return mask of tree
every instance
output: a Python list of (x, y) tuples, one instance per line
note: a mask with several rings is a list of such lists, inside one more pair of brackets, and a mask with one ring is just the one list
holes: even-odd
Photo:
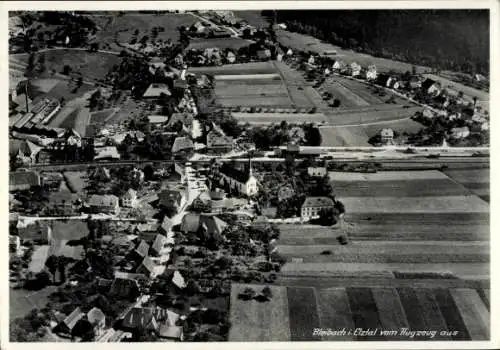
[(333, 102), (333, 107), (339, 107), (341, 103), (341, 102), (338, 98), (335, 98)]
[(246, 287), (237, 297), (243, 300), (250, 300), (254, 298), (256, 294), (255, 290), (249, 287)]
[(90, 51), (93, 52), (98, 52), (99, 48), (99, 43), (95, 42), (93, 43), (91, 43), (90, 46)]
[(272, 298), (272, 291), (270, 287), (269, 286), (265, 286), (262, 291), (261, 294), (268, 298), (268, 299)]
[(69, 75), (71, 71), (71, 67), (68, 65), (64, 65), (63, 67), (62, 74), (65, 75)]

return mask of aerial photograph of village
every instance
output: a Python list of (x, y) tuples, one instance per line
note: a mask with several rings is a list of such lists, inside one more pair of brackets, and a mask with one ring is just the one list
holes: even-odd
[(489, 9), (392, 10), (262, 10), (8, 11), (9, 135), (9, 342), (256, 342), (279, 341), (490, 341), (490, 13)]

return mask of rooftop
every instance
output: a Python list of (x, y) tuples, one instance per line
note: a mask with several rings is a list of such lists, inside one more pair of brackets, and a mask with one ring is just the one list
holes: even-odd
[(302, 206), (303, 208), (306, 207), (333, 207), (334, 205), (333, 201), (331, 198), (325, 197), (307, 197), (304, 202)]

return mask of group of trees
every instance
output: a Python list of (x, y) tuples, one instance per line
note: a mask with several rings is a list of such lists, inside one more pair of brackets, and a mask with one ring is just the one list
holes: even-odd
[(304, 33), (343, 47), (359, 50), (378, 56), (401, 60), (444, 70), (445, 69), (470, 73), (477, 72), (488, 75), (489, 71), (489, 15), (487, 10), (347, 10), (324, 11), (322, 10), (300, 11), (279, 10), (277, 14), (279, 22), (286, 22), (288, 30)]

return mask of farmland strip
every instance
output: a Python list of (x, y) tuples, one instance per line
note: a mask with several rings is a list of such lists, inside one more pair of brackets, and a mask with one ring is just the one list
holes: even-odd
[(481, 299), (474, 289), (456, 288), (456, 289), (449, 290), (459, 310), (470, 335), (472, 340), (488, 340), (490, 336), (490, 332), (489, 313)]
[(446, 323), (441, 313), (439, 306), (433, 293), (433, 289), (416, 289), (417, 298), (421, 307), (422, 314), (425, 322), (427, 326), (423, 330), (430, 330), (438, 332), (433, 340), (449, 340), (451, 337), (444, 335), (440, 335), (440, 332), (448, 330)]
[(448, 330), (452, 331), (456, 331), (459, 333), (451, 338), (454, 340), (470, 340), (470, 336), (458, 309), (448, 289), (442, 288), (433, 290), (442, 315), (447, 325)]
[[(345, 329), (347, 331), (354, 329), (354, 325), (348, 299), (345, 288), (331, 288), (329, 289), (316, 289), (316, 294), (318, 306), (318, 311), (321, 327), (326, 329), (331, 328), (335, 330)], [(355, 337), (351, 335), (344, 335), (340, 336), (323, 337), (322, 340), (334, 341), (343, 340), (355, 340)]]
[(357, 336), (357, 340), (381, 340), (385, 338), (378, 333), (383, 327), (378, 315), (379, 310), (377, 308), (370, 289), (368, 288), (348, 288), (346, 289), (353, 316), (353, 320), (355, 327), (366, 331), (367, 330), (373, 331), (379, 329), (375, 335), (361, 336)]
[[(419, 305), (418, 298), (413, 288), (398, 288), (397, 291), (400, 297), (400, 300), (407, 316), (407, 320), (411, 330), (426, 330), (426, 323), (423, 315)], [(419, 336), (414, 338), (410, 338), (409, 340), (428, 340)]]
[(314, 289), (309, 287), (287, 287), (291, 338), (292, 341), (320, 341), (321, 337), (313, 336), (313, 330), (320, 327), (320, 322), (317, 311), (316, 298), (315, 299)]
[[(401, 328), (409, 327), (406, 317), (406, 315), (397, 292), (395, 288), (372, 288), (371, 290), (378, 310), (381, 323), (384, 330), (398, 330)], [(398, 336), (391, 336), (389, 340), (408, 340), (407, 337), (403, 337), (398, 334)]]

